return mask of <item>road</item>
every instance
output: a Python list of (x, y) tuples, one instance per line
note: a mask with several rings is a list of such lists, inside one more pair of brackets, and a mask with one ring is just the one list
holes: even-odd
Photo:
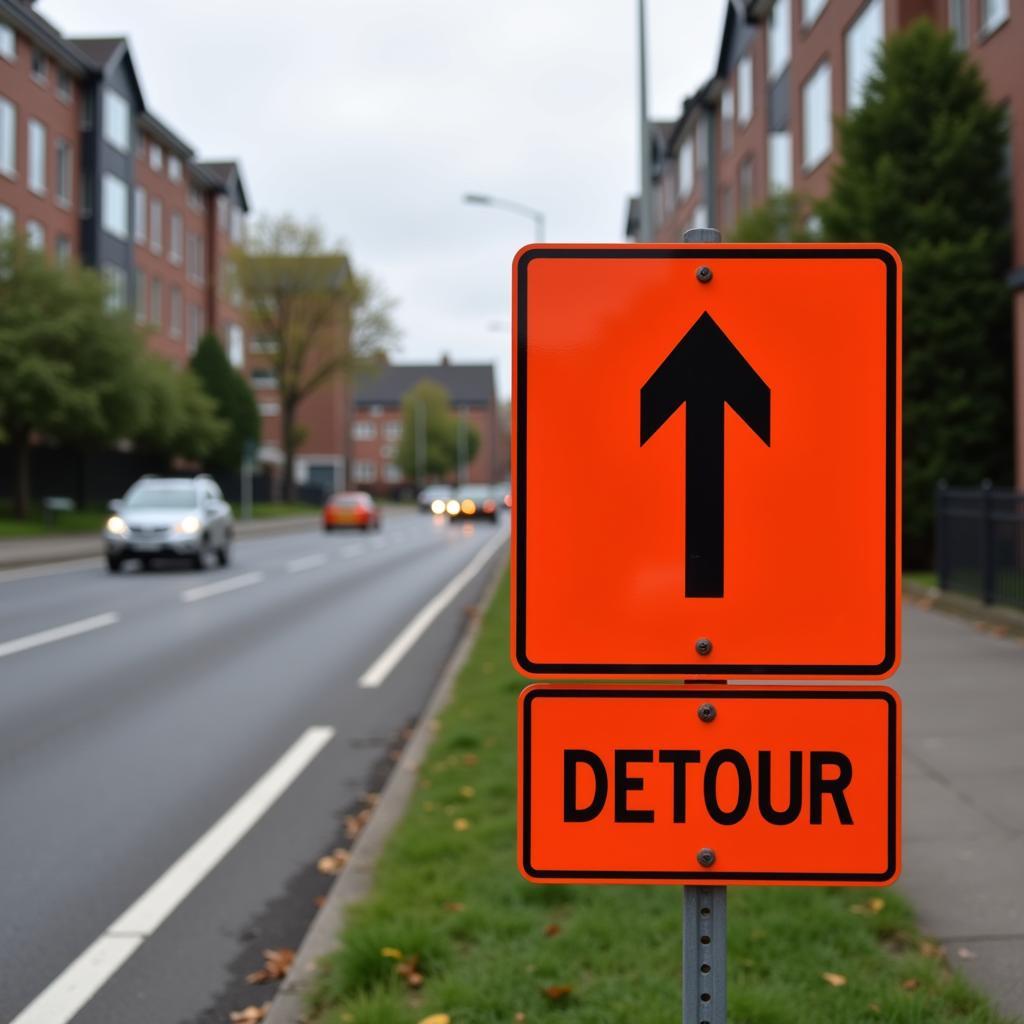
[(0, 1020), (29, 1024), (180, 1024), (227, 1020), (227, 1010), (267, 998), (263, 990), (246, 985), (243, 974), (261, 966), (261, 948), (296, 946), (329, 880), (315, 871), (316, 859), (343, 841), (342, 819), (381, 779), (396, 740), (422, 708), (494, 563), (504, 556), (505, 525), (456, 526), (413, 513), (395, 513), (378, 534), (324, 534), (311, 531), (237, 542), (232, 566), (200, 572), (177, 568), (109, 575), (97, 563), (0, 574)]

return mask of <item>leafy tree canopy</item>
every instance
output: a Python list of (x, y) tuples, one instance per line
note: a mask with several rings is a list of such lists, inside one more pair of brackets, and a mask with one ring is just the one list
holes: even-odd
[(407, 479), (416, 480), (420, 485), (428, 478), (439, 479), (458, 469), (460, 450), (464, 465), (469, 466), (479, 447), (479, 433), (473, 424), (459, 418), (452, 410), (448, 392), (436, 381), (423, 379), (407, 392), (402, 401), (403, 431), (395, 461)]

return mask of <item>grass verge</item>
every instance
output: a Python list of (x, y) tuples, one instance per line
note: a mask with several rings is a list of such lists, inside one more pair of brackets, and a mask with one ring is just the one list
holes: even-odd
[[(311, 1005), (315, 1024), (415, 1024), (426, 1019), (462, 1024), (553, 1021), (562, 1024), (648, 1024), (678, 1020), (681, 889), (674, 887), (534, 886), (518, 876), (515, 853), (516, 755), (516, 698), (523, 684), (508, 663), (508, 582), (498, 591), (423, 768), (418, 793), (380, 862), (373, 895), (350, 915), (339, 950), (326, 959)], [(937, 947), (920, 936), (907, 903), (891, 890), (735, 887), (729, 895), (729, 1016), (733, 1024), (868, 1024), (998, 1024), (1002, 1019), (943, 959)]]

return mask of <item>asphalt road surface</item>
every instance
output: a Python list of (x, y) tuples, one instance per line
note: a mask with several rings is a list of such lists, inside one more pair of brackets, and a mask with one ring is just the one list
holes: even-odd
[(506, 524), (456, 525), (413, 513), (395, 513), (378, 533), (301, 533), (238, 541), (231, 566), (198, 572), (178, 567), (109, 575), (98, 562), (0, 574), (0, 1020), (28, 1024), (188, 1024), (226, 1021), (228, 1010), (267, 998), (267, 991), (246, 985), (243, 974), (262, 965), (259, 949), (296, 945), (329, 881), (314, 868), (318, 856), (340, 843), (342, 818), (380, 781), (397, 738), (421, 710), (496, 560), (506, 557)]

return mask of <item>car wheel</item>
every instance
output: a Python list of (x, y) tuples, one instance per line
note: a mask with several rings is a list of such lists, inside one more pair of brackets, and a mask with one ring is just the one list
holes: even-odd
[(204, 540), (200, 548), (190, 559), (192, 568), (200, 571), (204, 569), (206, 565), (206, 557), (209, 549), (208, 542)]
[(333, 531), (334, 528), (332, 524), (325, 523), (323, 528), (325, 532), (329, 533)]
[(106, 558), (108, 570), (112, 573), (116, 573), (120, 572), (123, 559), (118, 556), (108, 554)]
[(218, 564), (222, 567), (227, 566), (230, 561), (230, 545), (226, 541), (225, 544), (217, 550), (217, 554)]
[(151, 557), (142, 557), (140, 560), (142, 569), (145, 571), (151, 571), (153, 563)]

